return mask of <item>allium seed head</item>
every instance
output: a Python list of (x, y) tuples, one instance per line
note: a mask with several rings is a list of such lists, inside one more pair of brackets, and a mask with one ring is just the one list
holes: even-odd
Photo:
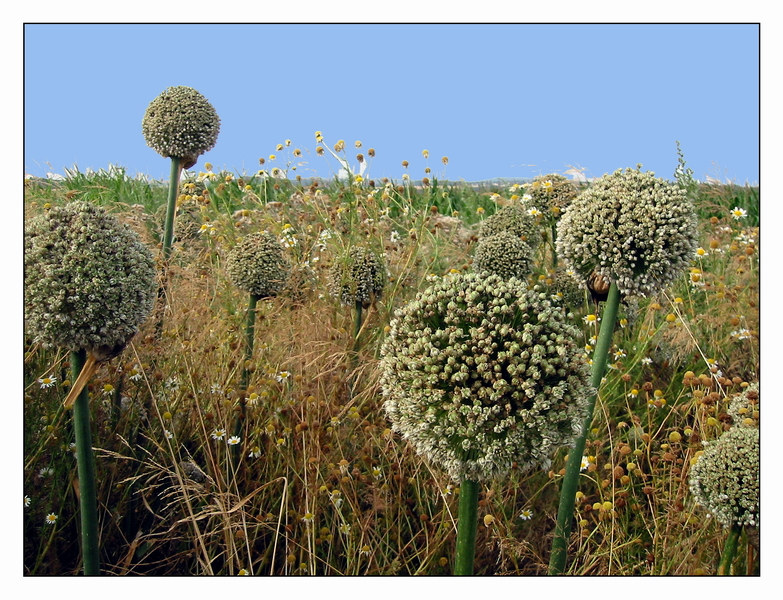
[(725, 527), (729, 527), (733, 524), (759, 526), (759, 430), (754, 427), (739, 427), (735, 426), (714, 441), (708, 442), (702, 454), (691, 468), (689, 478), (689, 487), (697, 504), (703, 507)]
[(148, 145), (164, 157), (175, 157), (183, 160), (183, 168), (190, 168), (195, 164), (199, 156), (215, 146), (220, 128), (220, 120), (215, 110), (206, 98), (193, 88), (181, 86), (167, 88), (149, 104), (142, 122), (142, 132)]
[(503, 208), (483, 221), (479, 229), (479, 238), (489, 237), (501, 232), (507, 232), (519, 237), (528, 244), (531, 249), (535, 249), (541, 242), (541, 234), (535, 217), (531, 216), (523, 206), (517, 204), (513, 204)]
[(596, 181), (573, 201), (558, 223), (557, 252), (569, 267), (585, 282), (593, 275), (616, 283), (621, 294), (644, 296), (657, 292), (679, 276), (689, 265), (697, 244), (697, 223), (694, 209), (685, 192), (678, 186), (655, 177), (653, 173), (630, 169), (617, 171)]
[(520, 237), (509, 232), (505, 231), (494, 235), (480, 239), (477, 245), (474, 257), (474, 268), (477, 273), (490, 274), (496, 274), (505, 280), (514, 277), (522, 279), (532, 271), (532, 252), (530, 248)]
[(35, 340), (47, 346), (59, 346), (72, 351), (91, 350), (101, 347), (124, 347), (152, 311), (156, 292), (156, 272), (152, 254), (135, 233), (101, 207), (79, 201), (60, 207), (53, 207), (30, 221), (25, 230), (24, 248), (25, 284), (25, 315), (26, 327)]
[(505, 281), (498, 276), (463, 273), (440, 279), (397, 312), (381, 351), (381, 383), (385, 410), (396, 431), (412, 444), (416, 451), (446, 471), (455, 480), (487, 481), (505, 475), (515, 462), (522, 471), (547, 466), (555, 449), (571, 445), (581, 429), (590, 392), (589, 370), (577, 329), (568, 323), (562, 310), (548, 301), (548, 294), (517, 279)]
[(332, 296), (339, 298), (342, 303), (351, 306), (360, 302), (364, 308), (369, 307), (382, 293), (384, 287), (386, 275), (385, 267), (376, 253), (371, 249), (361, 246), (353, 246), (335, 262), (331, 269), (329, 279), (329, 289)]
[(758, 383), (753, 383), (744, 389), (742, 393), (736, 395), (730, 402), (727, 411), (735, 426), (753, 426), (758, 427), (759, 413), (759, 387)]
[(544, 213), (557, 217), (567, 208), (578, 194), (578, 190), (572, 181), (563, 175), (555, 173), (536, 177), (528, 190), (530, 198), (525, 205), (534, 206)]
[(290, 266), (283, 254), (283, 248), (277, 237), (265, 231), (249, 235), (233, 248), (227, 257), (226, 269), (230, 278), (237, 287), (259, 297), (267, 297), (276, 296), (284, 287), (290, 272)]

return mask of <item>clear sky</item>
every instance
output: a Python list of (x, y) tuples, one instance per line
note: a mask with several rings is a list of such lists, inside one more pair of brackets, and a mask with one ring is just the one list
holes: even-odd
[[(288, 138), (303, 154), (300, 175), (329, 177), (339, 168), (333, 157), (315, 155), (314, 131), (321, 130), (328, 145), (345, 140), (347, 157), (355, 164), (355, 140), (376, 151), (368, 176), (400, 179), (407, 159), (410, 177), (420, 179), (426, 166), (442, 178), (473, 181), (497, 178), (524, 178), (578, 167), (588, 178), (641, 163), (644, 169), (671, 179), (677, 163), (676, 141), (680, 142), (687, 163), (699, 180), (709, 176), (742, 184), (759, 182), (759, 26), (736, 24), (560, 24), (367, 24), (255, 25), (223, 24), (27, 24), (24, 28), (24, 172), (39, 176), (77, 166), (81, 170), (106, 168), (112, 164), (159, 179), (168, 178), (169, 162), (146, 145), (140, 127), (147, 105), (168, 86), (183, 85), (197, 89), (213, 104), (222, 121), (217, 145), (200, 159), (194, 170), (203, 169), (204, 163), (239, 174), (257, 172), (260, 157), (278, 156), (265, 167), (286, 165), (287, 153), (274, 150)], [(450, 157), (445, 170), (440, 157)]]

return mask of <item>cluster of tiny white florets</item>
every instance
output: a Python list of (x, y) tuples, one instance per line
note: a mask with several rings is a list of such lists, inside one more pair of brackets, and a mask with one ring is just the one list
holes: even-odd
[(192, 166), (200, 155), (213, 148), (216, 143), (220, 128), (220, 120), (214, 108), (204, 96), (192, 88), (184, 86), (174, 86), (166, 89), (149, 104), (142, 122), (142, 131), (148, 145), (165, 157), (174, 157), (183, 159), (185, 168)]
[(381, 296), (385, 284), (386, 274), (385, 267), (378, 256), (372, 249), (362, 246), (352, 246), (345, 254), (337, 259), (330, 270), (329, 283), (329, 289), (332, 296), (339, 299), (343, 304), (354, 306), (359, 302), (364, 308), (368, 307)]
[(532, 271), (532, 252), (529, 246), (518, 236), (506, 231), (479, 240), (475, 252), (473, 265), (475, 272), (485, 274), (495, 274), (504, 279), (515, 277), (522, 279)]
[(151, 253), (134, 232), (101, 207), (79, 201), (60, 207), (53, 207), (30, 221), (26, 228), (24, 242), (25, 296), (24, 300), (26, 327), (35, 340), (47, 346), (59, 346), (72, 351), (89, 350), (102, 346), (112, 347), (126, 344), (146, 319), (153, 308), (157, 288), (155, 264)]
[(578, 190), (572, 181), (563, 175), (553, 173), (536, 177), (526, 190), (530, 197), (526, 202), (527, 205), (536, 207), (543, 213), (558, 218), (578, 194)]
[(758, 383), (752, 383), (741, 393), (736, 395), (730, 402), (727, 411), (735, 426), (758, 426), (759, 420), (759, 388)]
[(563, 311), (549, 301), (547, 293), (516, 279), (506, 281), (495, 275), (465, 273), (442, 278), (397, 312), (381, 350), (382, 384), (385, 410), (395, 430), (411, 443), (417, 452), (445, 470), (455, 480), (485, 481), (505, 475), (515, 462), (521, 471), (547, 466), (555, 449), (571, 445), (581, 429), (590, 392), (589, 369), (584, 351), (577, 340), (580, 332), (567, 323)]
[(564, 306), (575, 309), (580, 307), (584, 304), (585, 298), (585, 289), (573, 275), (570, 271), (563, 269), (557, 269), (550, 277), (549, 289), (559, 300)]
[(479, 228), (479, 238), (487, 238), (502, 232), (508, 232), (520, 238), (532, 249), (536, 248), (542, 240), (540, 229), (535, 217), (531, 216), (524, 207), (519, 204), (511, 204), (503, 208), (483, 221)]
[(239, 288), (261, 298), (275, 296), (285, 287), (290, 271), (290, 266), (283, 254), (283, 248), (276, 236), (265, 231), (257, 233), (250, 234), (234, 247), (227, 257), (226, 266), (227, 273), (235, 285)]
[(690, 265), (697, 243), (697, 221), (693, 207), (686, 194), (679, 186), (655, 177), (653, 173), (630, 169), (607, 175), (596, 181), (572, 202), (558, 223), (557, 253), (584, 282), (592, 275), (599, 275), (611, 282), (615, 282), (621, 294), (645, 296), (658, 291), (675, 279)]
[(706, 447), (690, 470), (689, 483), (690, 490), (697, 504), (703, 507), (723, 526), (740, 525), (759, 526), (759, 430), (754, 427), (739, 427), (735, 426), (714, 441), (705, 443)]

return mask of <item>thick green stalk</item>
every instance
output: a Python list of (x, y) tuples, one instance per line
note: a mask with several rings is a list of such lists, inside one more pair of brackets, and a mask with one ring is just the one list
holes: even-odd
[[(97, 502), (94, 455), (92, 449), (89, 398), (86, 386), (75, 400), (74, 409), (74, 423), (80, 507), (83, 567), (84, 575), (99, 575), (100, 570), (98, 538), (97, 509)], [(72, 381), (76, 381), (86, 360), (86, 353), (83, 349), (78, 352), (72, 352), (70, 357)]]
[(163, 258), (165, 263), (170, 258), (173, 236), (174, 222), (174, 218), (176, 210), (176, 203), (179, 187), (179, 181), (181, 169), (180, 166), (180, 159), (176, 157), (171, 157), (171, 164), (170, 179), (168, 192), (167, 209), (164, 231), (163, 248)]
[(259, 296), (251, 293), (249, 301), (248, 310), (245, 333), (245, 354), (240, 386), (241, 390), (246, 391), (249, 381), (249, 376), (250, 372), (246, 365), (248, 361), (252, 360), (254, 344), (256, 311)]
[(362, 303), (357, 301), (355, 304), (356, 312), (355, 322), (354, 327), (354, 353), (358, 353), (359, 343), (359, 334), (361, 330), (362, 320), (362, 312), (363, 310)]
[(588, 433), (590, 429), (599, 388), (606, 369), (607, 360), (617, 317), (619, 302), (619, 291), (614, 281), (610, 287), (602, 316), (602, 321), (593, 357), (591, 383), (596, 392), (589, 400), (587, 415), (582, 425), (582, 430), (572, 449), (570, 449), (562, 484), (557, 520), (550, 559), (548, 575), (561, 575), (565, 568), (567, 552), (567, 543), (570, 535), (576, 495), (581, 468), (581, 463)]
[[(260, 298), (257, 294), (250, 293), (245, 332), (245, 351), (242, 371), (240, 383), (240, 412), (234, 430), (234, 435), (239, 436), (243, 428), (246, 412), (246, 394), (249, 383), (250, 373), (247, 363), (252, 360), (253, 355), (255, 332), (255, 324), (257, 308), (257, 304)], [(239, 445), (233, 447), (238, 453)]]
[(354, 303), (356, 311), (354, 325), (354, 338), (353, 347), (350, 358), (352, 375), (352, 380), (350, 383), (349, 396), (352, 398), (356, 382), (357, 375), (356, 370), (358, 366), (359, 358), (359, 334), (361, 330), (363, 310), (362, 302), (358, 301)]
[(179, 158), (175, 157), (171, 157), (171, 165), (167, 204), (167, 209), (164, 227), (164, 236), (162, 246), (162, 268), (161, 281), (158, 292), (159, 313), (156, 325), (156, 337), (159, 339), (163, 331), (166, 298), (166, 294), (168, 287), (168, 261), (170, 257), (173, 237), (174, 221), (181, 169), (181, 162)]
[(731, 566), (735, 556), (738, 544), (739, 537), (742, 530), (742, 526), (733, 524), (730, 529), (726, 540), (717, 571), (717, 575), (731, 575)]
[(478, 500), (479, 484), (475, 481), (463, 479), (460, 485), (459, 498), (455, 567), (454, 575), (472, 575), (473, 573), (478, 516)]

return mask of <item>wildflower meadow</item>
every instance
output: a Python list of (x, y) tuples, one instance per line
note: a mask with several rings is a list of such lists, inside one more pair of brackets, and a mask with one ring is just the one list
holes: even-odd
[[(315, 134), (315, 142), (287, 140), (264, 150), (257, 173), (215, 172), (202, 155), (218, 141), (219, 119), (204, 98), (175, 88), (152, 103), (143, 130), (173, 169), (170, 182), (130, 176), (121, 168), (25, 181), (24, 494), (24, 575), (426, 575), (755, 575), (759, 573), (759, 188), (695, 181), (681, 154), (673, 155), (671, 174), (651, 173), (633, 165), (582, 183), (553, 172), (528, 181), (455, 182), (449, 179), (448, 157), (429, 157), (427, 170), (395, 179), (371, 172), (376, 149)], [(307, 160), (338, 173), (328, 180), (299, 175)], [(178, 119), (166, 120), (173, 97)]]

